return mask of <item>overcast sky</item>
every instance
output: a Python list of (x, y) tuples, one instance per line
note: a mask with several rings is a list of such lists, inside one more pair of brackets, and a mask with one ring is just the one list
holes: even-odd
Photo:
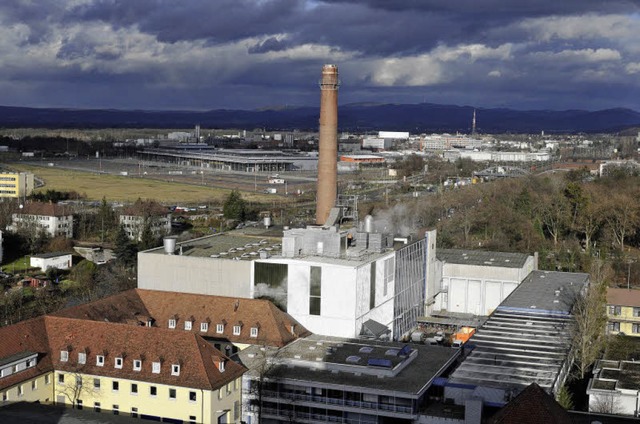
[(338, 64), (341, 79), (340, 102), (433, 103), (524, 109), (599, 109), (624, 106), (640, 111), (640, 0), (170, 0), (1, 0), (0, 5), (0, 104), (16, 106), (139, 109), (251, 109), (275, 105), (318, 106), (319, 98), (318, 81), (323, 63)]

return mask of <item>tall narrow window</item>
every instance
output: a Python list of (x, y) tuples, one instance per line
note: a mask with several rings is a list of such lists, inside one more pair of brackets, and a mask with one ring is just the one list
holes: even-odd
[(309, 311), (310, 315), (321, 315), (321, 267), (312, 266), (310, 269), (310, 309)]
[(372, 262), (371, 264), (370, 273), (370, 297), (369, 308), (371, 309), (375, 308), (376, 284), (376, 262)]
[(395, 266), (394, 258), (390, 258), (385, 260), (385, 267), (384, 282), (383, 295), (387, 297), (389, 283), (393, 282), (395, 270)]

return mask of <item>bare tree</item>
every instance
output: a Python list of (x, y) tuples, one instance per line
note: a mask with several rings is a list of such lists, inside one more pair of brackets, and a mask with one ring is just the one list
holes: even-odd
[(74, 409), (78, 406), (78, 402), (83, 394), (90, 396), (95, 396), (95, 393), (91, 386), (89, 379), (85, 378), (83, 374), (78, 370), (64, 373), (64, 381), (58, 381), (57, 387), (56, 391), (57, 395), (62, 395), (67, 399)]
[(620, 414), (622, 411), (622, 407), (620, 399), (618, 396), (610, 393), (602, 393), (595, 396), (592, 403), (590, 402), (589, 408), (590, 412), (593, 412), (607, 414)]
[(640, 212), (637, 205), (637, 198), (624, 194), (616, 194), (610, 201), (611, 205), (606, 216), (606, 220), (611, 231), (615, 242), (619, 247), (621, 251), (624, 251), (625, 238), (635, 235), (636, 227), (640, 221)]
[(597, 360), (605, 345), (605, 328), (607, 320), (606, 313), (606, 295), (607, 281), (610, 277), (609, 271), (601, 260), (595, 260), (592, 266), (591, 275), (591, 283), (586, 292), (579, 295), (573, 307), (573, 314), (575, 318), (575, 324), (573, 338), (573, 349), (574, 357), (580, 378), (584, 378), (592, 364)]

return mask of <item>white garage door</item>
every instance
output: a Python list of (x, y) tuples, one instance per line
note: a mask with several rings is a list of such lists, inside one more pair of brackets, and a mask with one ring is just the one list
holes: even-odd
[(449, 311), (454, 312), (459, 312), (464, 313), (467, 309), (467, 281), (462, 279), (451, 279), (449, 285)]
[(487, 281), (485, 285), (485, 302), (486, 314), (491, 314), (495, 308), (497, 308), (503, 299), (502, 296), (502, 283), (493, 281)]
[(469, 280), (468, 285), (468, 289), (467, 304), (468, 310), (465, 312), (477, 315), (480, 315), (484, 313), (481, 306), (482, 302), (481, 281), (477, 280)]

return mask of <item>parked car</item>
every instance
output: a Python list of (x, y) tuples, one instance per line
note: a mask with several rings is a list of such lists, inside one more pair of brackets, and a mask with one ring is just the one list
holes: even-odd
[(438, 343), (442, 343), (445, 339), (445, 335), (443, 331), (438, 331), (434, 337), (434, 338)]

